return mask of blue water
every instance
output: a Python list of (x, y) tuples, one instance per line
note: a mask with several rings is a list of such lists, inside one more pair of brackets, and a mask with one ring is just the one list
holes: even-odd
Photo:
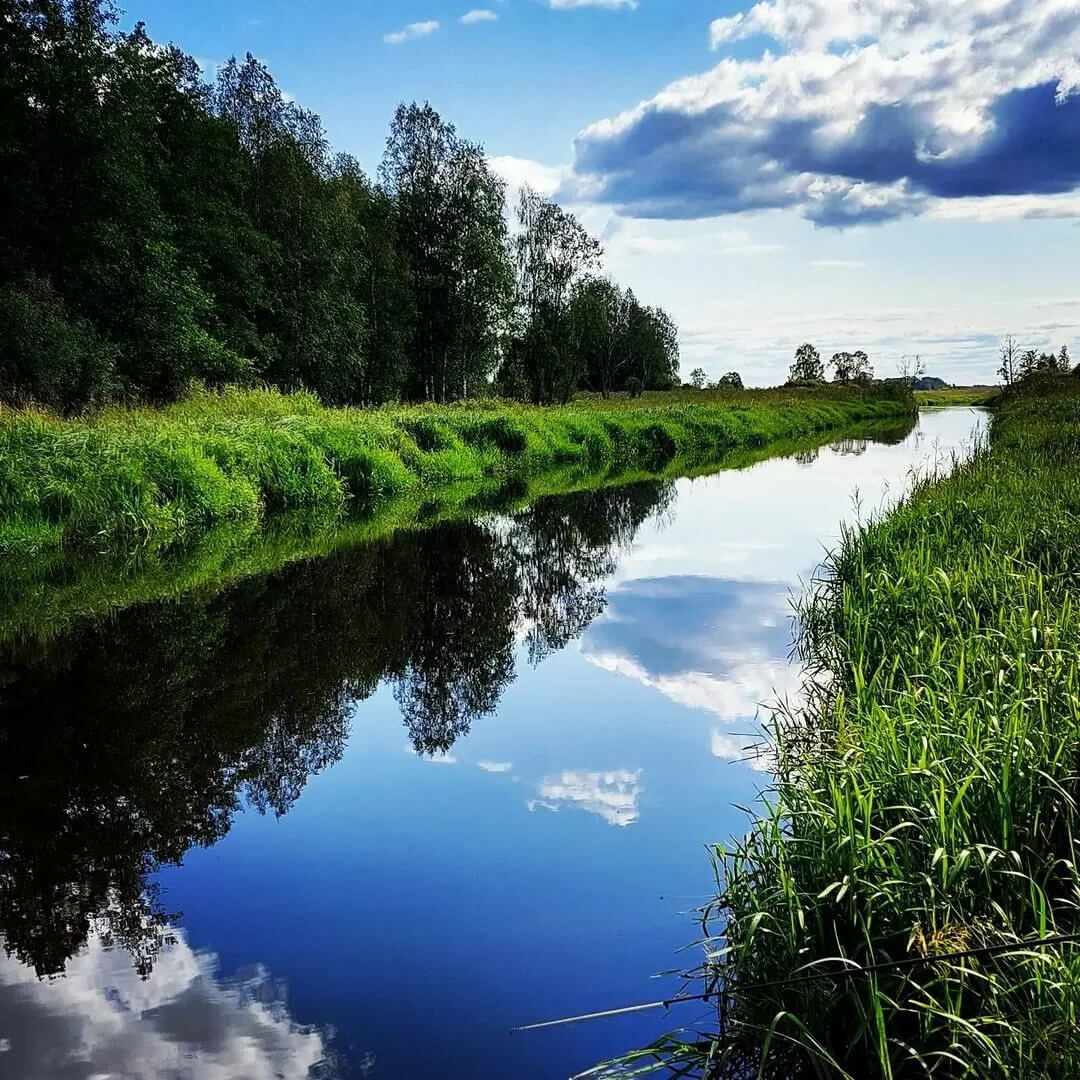
[[(902, 491), (911, 469), (960, 449), (984, 419), (972, 409), (924, 412), (916, 430), (896, 443), (852, 442), (648, 491), (655, 507), (610, 544), (576, 545), (572, 570), (582, 588), (560, 591), (558, 618), (536, 640), (538, 602), (527, 584), (535, 565), (541, 593), (562, 575), (561, 529), (525, 524), (536, 546), (516, 555), (514, 594), (529, 598), (507, 624), (508, 670), (485, 681), (477, 704), (469, 670), (454, 671), (450, 705), (431, 675), (476, 619), (493, 618), (472, 596), (473, 568), (455, 574), (453, 533), (425, 538), (413, 559), (420, 575), (445, 562), (445, 592), (417, 620), (431, 631), (408, 654), (428, 696), (408, 692), (409, 674), (380, 659), (375, 687), (341, 684), (342, 741), (306, 769), (280, 813), (255, 811), (241, 794), (206, 847), (191, 846), (178, 865), (158, 851), (145, 869), (170, 920), (144, 980), (106, 922), (91, 920), (70, 957), (57, 962), (52, 928), (21, 929), (21, 946), (0, 965), (0, 1077), (115, 1075), (226, 1077), (566, 1077), (705, 1015), (697, 1006), (512, 1035), (516, 1025), (665, 998), (681, 989), (682, 979), (655, 973), (696, 964), (694, 911), (712, 892), (708, 845), (740, 832), (768, 779), (766, 762), (753, 756), (760, 704), (798, 693), (799, 673), (790, 663), (790, 600), (838, 537), (840, 524), (868, 514)], [(271, 643), (308, 670), (321, 664), (325, 618), (294, 575), (280, 584), (314, 621)], [(110, 820), (131, 848), (134, 811), (149, 764), (135, 779), (110, 784)], [(403, 708), (421, 699), (423, 717), (436, 708), (467, 718), (445, 739), (403, 725)], [(80, 661), (67, 660), (23, 694), (27, 701), (57, 700), (49, 681), (74, 677)], [(406, 580), (375, 581), (388, 613), (412, 596)], [(505, 519), (483, 521), (485, 543), (522, 543)], [(35, 678), (36, 657), (9, 679), (8, 704)], [(97, 660), (73, 684), (76, 693), (106, 696), (114, 690), (95, 687)], [(237, 639), (257, 638), (270, 580)], [(113, 657), (121, 626), (101, 629), (94, 655)], [(153, 639), (133, 679), (156, 680)], [(208, 607), (199, 619), (239, 619), (243, 606)], [(172, 800), (170, 766), (153, 759), (153, 775)], [(82, 868), (48, 867), (58, 880), (78, 880)], [(441, 619), (463, 623), (446, 642), (439, 639)], [(372, 640), (384, 632), (364, 593)], [(213, 701), (215, 673), (199, 672), (199, 684)], [(182, 800), (198, 800), (203, 784), (184, 782)], [(23, 916), (20, 904), (0, 905), (0, 920)], [(397, 632), (388, 630), (377, 647), (394, 654)], [(168, 685), (151, 706), (169, 716)], [(247, 702), (271, 675), (237, 691)], [(260, 709), (286, 711), (272, 695)]]

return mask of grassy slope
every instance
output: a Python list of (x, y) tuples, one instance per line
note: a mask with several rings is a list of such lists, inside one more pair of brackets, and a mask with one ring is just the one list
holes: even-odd
[(280, 514), (300, 515), (310, 525), (338, 522), (348, 512), (379, 513), (396, 500), (457, 485), (569, 467), (659, 470), (677, 458), (700, 463), (734, 449), (807, 436), (864, 420), (901, 417), (913, 409), (911, 398), (888, 386), (869, 391), (832, 387), (813, 390), (648, 395), (636, 401), (590, 401), (544, 410), (498, 403), (369, 410), (329, 410), (308, 395), (258, 391), (198, 394), (163, 410), (111, 410), (83, 420), (60, 420), (34, 412), (0, 412), (0, 555), (32, 556), (66, 547), (119, 548), (186, 541), (229, 521), (255, 527)]
[(718, 850), (722, 890), (709, 916), (731, 950), (714, 959), (712, 974), (731, 990), (723, 1037), (715, 1046), (670, 1043), (664, 1053), (702, 1063), (711, 1051), (715, 1076), (754, 1075), (773, 1077), (829, 1076), (1060, 1077), (1080, 1074), (1080, 949), (1071, 945), (918, 966), (859, 977), (832, 977), (739, 991), (738, 986), (788, 979), (807, 968), (836, 973), (838, 955), (863, 966), (1080, 930), (1077, 849), (1080, 720), (1080, 383), (1066, 378), (1004, 399), (992, 422), (992, 444), (946, 478), (925, 478), (899, 510), (846, 537), (828, 576), (803, 612), (802, 653), (824, 686), (801, 713), (775, 719), (778, 768), (768, 810), (734, 851)]

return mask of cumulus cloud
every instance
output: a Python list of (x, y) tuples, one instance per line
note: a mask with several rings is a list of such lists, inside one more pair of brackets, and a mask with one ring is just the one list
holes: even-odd
[(4, 953), (0, 939), (0, 1013), (5, 1019), (6, 1038), (0, 1072), (13, 1076), (166, 1076), (179, 1080), (230, 1080), (240, 1076), (254, 1080), (299, 1080), (330, 1073), (324, 1034), (297, 1024), (289, 1015), (282, 988), (261, 969), (230, 979), (220, 977), (213, 955), (194, 952), (177, 930), (175, 943), (158, 955), (152, 978), (141, 980), (124, 950), (106, 948), (97, 934), (71, 962), (63, 979), (39, 982), (33, 970)]
[(609, 824), (620, 827), (628, 826), (639, 818), (638, 801), (641, 789), (641, 769), (633, 771), (623, 769), (603, 772), (593, 772), (581, 770), (567, 770), (556, 776), (548, 776), (541, 780), (537, 788), (538, 798), (527, 802), (529, 810), (543, 809), (557, 811), (564, 806), (575, 807), (597, 815)]
[(677, 81), (623, 114), (592, 125), (576, 139), (574, 175), (580, 193), (640, 217), (694, 218), (755, 209), (793, 207), (815, 223), (834, 226), (883, 221), (934, 210), (942, 201), (1011, 198), (1038, 199), (1053, 214), (1056, 199), (1080, 186), (1080, 6), (1069, 0), (764, 0), (746, 12), (714, 21), (710, 34), (713, 47), (763, 37), (772, 41), (758, 58), (723, 58), (711, 71)]
[(516, 192), (526, 184), (542, 195), (549, 197), (555, 194), (563, 183), (564, 171), (556, 166), (550, 166), (534, 160), (510, 155), (495, 155), (488, 159), (491, 167), (507, 184), (508, 192)]
[(470, 25), (486, 22), (496, 21), (498, 17), (496, 13), (488, 9), (472, 9), (461, 16), (459, 21), (463, 24)]
[(386, 44), (397, 45), (433, 34), (439, 29), (440, 23), (436, 20), (429, 20), (410, 23), (401, 29), (384, 35), (383, 40)]

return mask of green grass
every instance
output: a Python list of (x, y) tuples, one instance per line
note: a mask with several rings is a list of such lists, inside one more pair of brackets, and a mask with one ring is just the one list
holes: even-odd
[(558, 408), (532, 408), (499, 402), (368, 410), (324, 408), (309, 394), (284, 395), (271, 390), (198, 393), (165, 409), (111, 409), (84, 419), (63, 420), (35, 411), (0, 411), (0, 557), (38, 557), (61, 549), (122, 550), (190, 542), (222, 523), (260, 528), (284, 514), (315, 528), (385, 511), (394, 501), (457, 486), (569, 468), (659, 471), (676, 460), (699, 464), (735, 449), (761, 447), (778, 440), (801, 438), (865, 420), (900, 418), (914, 411), (912, 397), (892, 386), (869, 389), (833, 388), (716, 394), (647, 395), (639, 399), (588, 400)]
[[(247, 577), (276, 571), (290, 562), (327, 555), (380, 539), (398, 531), (424, 528), (437, 523), (491, 512), (512, 513), (525, 508), (542, 496), (747, 467), (767, 458), (796, 455), (837, 437), (838, 433), (793, 440), (783, 440), (758, 448), (739, 448), (696, 468), (677, 458), (657, 472), (611, 466), (590, 470), (573, 465), (528, 476), (449, 485), (433, 492), (419, 491), (391, 501), (372, 513), (350, 517), (343, 522), (312, 523), (303, 513), (279, 515), (265, 529), (257, 522), (230, 522), (213, 527), (185, 544), (96, 553), (62, 549), (0, 560), (0, 641), (53, 638), (89, 617), (98, 617), (143, 602), (178, 598), (200, 590), (217, 591)], [(909, 432), (914, 418), (869, 422), (842, 429), (843, 436), (897, 441)]]
[[(1070, 944), (934, 963), (934, 955), (1080, 931), (1077, 835), (1080, 812), (1080, 383), (1062, 378), (1006, 394), (992, 420), (990, 443), (947, 476), (924, 476), (897, 510), (849, 533), (802, 609), (800, 651), (812, 677), (807, 702), (771, 722), (776, 781), (745, 840), (716, 850), (719, 896), (703, 917), (708, 930), (706, 974), (724, 1001), (717, 1035), (705, 1039), (674, 1037), (633, 1058), (643, 1065), (656, 1058), (716, 1077), (1068, 1077), (1080, 1075), (1080, 948)], [(859, 975), (858, 968), (926, 956), (914, 966)]]
[(992, 405), (1000, 395), (1000, 389), (996, 387), (980, 386), (971, 387), (951, 387), (938, 390), (914, 391), (915, 398), (920, 407), (981, 406)]

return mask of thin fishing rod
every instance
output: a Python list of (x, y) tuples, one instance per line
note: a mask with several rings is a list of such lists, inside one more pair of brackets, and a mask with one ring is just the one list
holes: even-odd
[(704, 1002), (727, 994), (801, 984), (819, 979), (872, 974), (880, 971), (901, 969), (926, 963), (935, 963), (1080, 941), (1080, 933), (1073, 933), (931, 955), (912, 957), (865, 966), (853, 964), (838, 971), (817, 971), (788, 978), (733, 987), (731, 991), (721, 990), (692, 995), (679, 995), (663, 1000), (520, 1026), (510, 1029), (510, 1034), (537, 1030), (579, 1022), (624, 1015), (656, 1009), (669, 1009), (675, 1005), (690, 1002)]

